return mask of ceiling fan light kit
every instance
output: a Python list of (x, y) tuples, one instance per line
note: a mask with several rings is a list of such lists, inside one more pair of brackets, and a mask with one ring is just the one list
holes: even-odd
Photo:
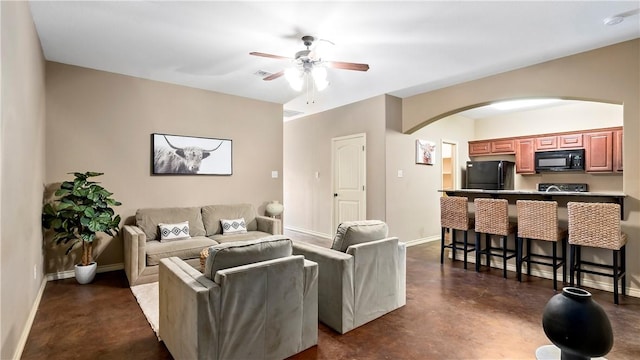
[[(250, 55), (258, 56), (277, 59), (286, 59), (294, 61), (294, 66), (283, 71), (277, 72), (262, 79), (268, 81), (276, 79), (284, 75), (292, 89), (296, 91), (301, 91), (306, 85), (307, 93), (307, 103), (309, 103), (309, 93), (324, 90), (329, 85), (326, 67), (330, 67), (338, 69), (362, 71), (366, 71), (370, 68), (368, 64), (362, 64), (345, 62), (323, 61), (310, 47), (315, 39), (313, 36), (303, 36), (302, 40), (307, 49), (296, 52), (294, 58), (258, 52), (251, 52)], [(324, 40), (332, 44), (332, 41)]]

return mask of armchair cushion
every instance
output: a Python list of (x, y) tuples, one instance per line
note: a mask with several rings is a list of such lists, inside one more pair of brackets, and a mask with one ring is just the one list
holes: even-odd
[(144, 232), (147, 241), (156, 240), (160, 240), (159, 228), (158, 224), (163, 223), (177, 223), (189, 221), (189, 233), (190, 237), (205, 236), (205, 230), (200, 209), (200, 207), (186, 207), (184, 208), (159, 208), (139, 209), (136, 213), (136, 225)]
[(209, 248), (209, 255), (205, 264), (205, 269), (204, 273), (208, 278), (216, 280), (216, 273), (220, 270), (253, 263), (289, 256), (292, 254), (292, 247), (291, 240), (284, 236), (276, 235), (260, 239), (245, 241), (232, 242), (214, 245)]
[(388, 227), (386, 223), (378, 220), (366, 220), (362, 221), (358, 221), (344, 222), (339, 225), (331, 248), (345, 253), (348, 247), (352, 245), (383, 239), (388, 236)]

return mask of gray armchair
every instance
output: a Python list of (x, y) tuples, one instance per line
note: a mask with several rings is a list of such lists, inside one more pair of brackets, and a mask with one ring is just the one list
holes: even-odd
[(373, 220), (346, 222), (339, 226), (331, 249), (307, 243), (293, 242), (293, 254), (303, 255), (307, 259), (318, 263), (319, 268), (318, 291), (318, 317), (320, 321), (342, 334), (377, 318), (406, 304), (406, 245), (398, 241), (397, 237), (388, 237), (388, 227), (384, 222)]
[(282, 236), (274, 236), (263, 239), (220, 244), (210, 247), (204, 275), (177, 257), (161, 259), (159, 271), (159, 335), (175, 359), (284, 359), (317, 344), (317, 287), (318, 265), (312, 262), (291, 254), (291, 240)]

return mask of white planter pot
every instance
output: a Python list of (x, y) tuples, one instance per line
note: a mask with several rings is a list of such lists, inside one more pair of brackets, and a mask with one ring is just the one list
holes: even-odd
[(95, 276), (97, 268), (97, 262), (93, 262), (86, 266), (83, 266), (77, 263), (74, 268), (75, 274), (76, 279), (79, 284), (87, 284), (92, 282)]

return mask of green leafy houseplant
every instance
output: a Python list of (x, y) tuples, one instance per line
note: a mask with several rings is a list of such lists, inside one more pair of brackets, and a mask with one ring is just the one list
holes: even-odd
[(55, 234), (52, 240), (58, 245), (62, 244), (69, 245), (66, 251), (67, 256), (78, 243), (82, 245), (82, 254), (81, 265), (86, 266), (93, 262), (92, 251), (92, 244), (98, 232), (103, 232), (112, 236), (118, 233), (120, 218), (111, 207), (121, 205), (121, 203), (111, 198), (112, 193), (106, 190), (95, 182), (87, 180), (90, 178), (100, 176), (104, 173), (92, 172), (81, 173), (75, 172), (73, 181), (64, 181), (55, 193), (59, 199), (43, 206), (42, 222), (45, 229), (51, 229)]

